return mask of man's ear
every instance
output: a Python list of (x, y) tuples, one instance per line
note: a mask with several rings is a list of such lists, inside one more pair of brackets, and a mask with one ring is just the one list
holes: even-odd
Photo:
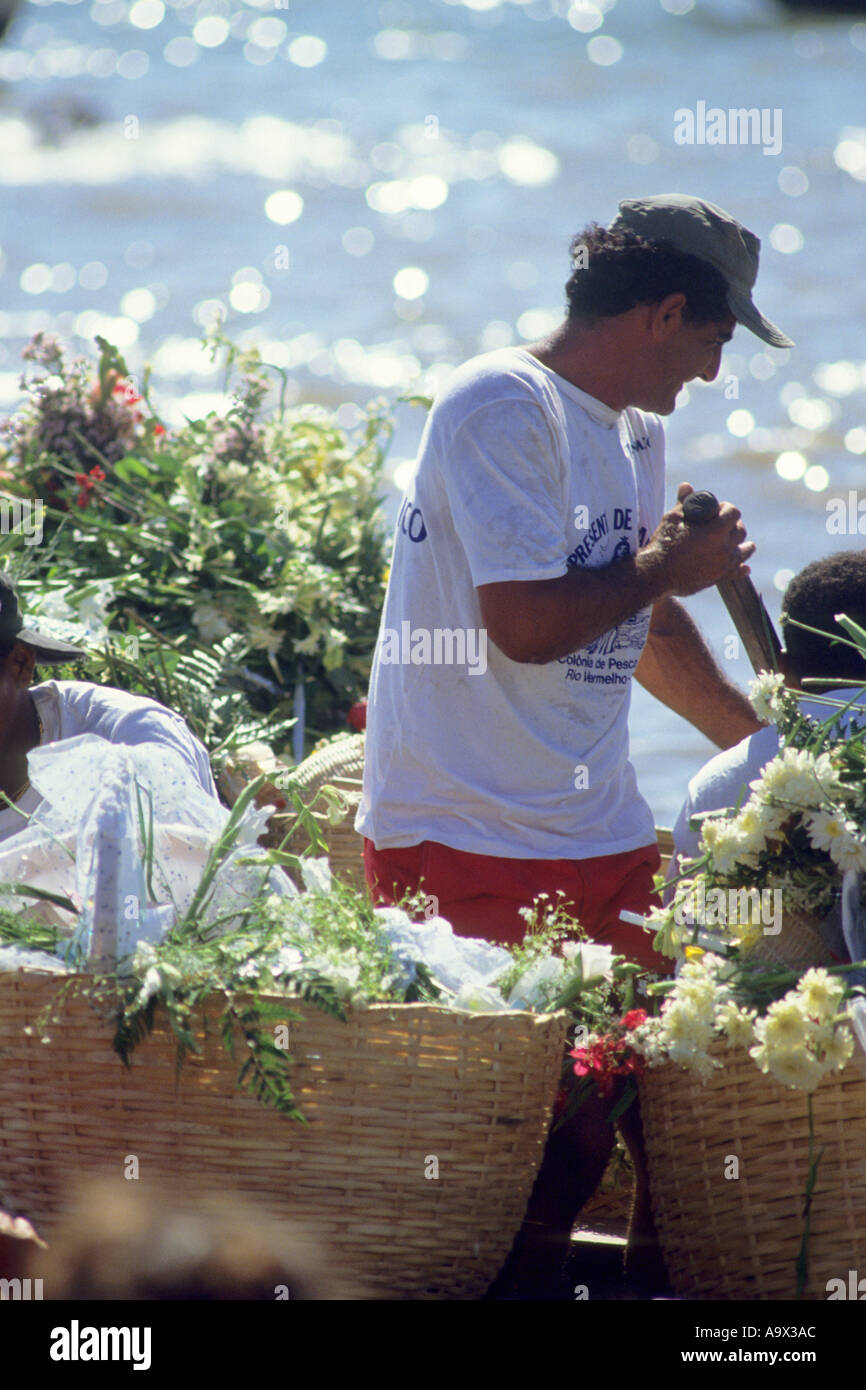
[(665, 341), (683, 325), (683, 312), (687, 303), (686, 296), (680, 292), (675, 292), (656, 304), (650, 306), (651, 312), (649, 325), (652, 335), (656, 341), (661, 342)]
[(17, 683), (25, 687), (30, 685), (35, 667), (36, 657), (35, 651), (23, 643), (16, 643), (8, 659), (10, 671)]

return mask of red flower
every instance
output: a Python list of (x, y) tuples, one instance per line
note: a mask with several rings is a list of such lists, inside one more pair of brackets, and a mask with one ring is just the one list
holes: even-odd
[(155, 436), (159, 436), (164, 435), (166, 431), (164, 426), (160, 424), (155, 424), (153, 428), (153, 432)]
[(114, 394), (121, 394), (128, 405), (133, 405), (139, 402), (142, 398), (135, 391), (129, 382), (119, 381), (113, 388)]
[(627, 1012), (623, 1017), (621, 1021), (622, 1026), (629, 1030), (637, 1027), (646, 1022), (647, 1016), (646, 1010), (642, 1009), (634, 1009)]
[(366, 727), (367, 711), (367, 699), (364, 698), (352, 705), (347, 716), (347, 721), (349, 725), (360, 732), (364, 731)]
[(99, 464), (89, 470), (89, 474), (75, 473), (75, 480), (80, 486), (77, 502), (78, 508), (86, 508), (92, 491), (95, 487), (97, 482), (106, 480), (106, 474)]
[[(574, 1071), (578, 1077), (592, 1077), (601, 1096), (608, 1096), (613, 1092), (614, 1077), (631, 1075), (640, 1076), (644, 1069), (643, 1059), (636, 1054), (624, 1038), (611, 1034), (607, 1034), (599, 1038), (588, 1047), (576, 1048), (568, 1054), (575, 1058)], [(637, 1026), (637, 1021), (643, 1021), (646, 1016), (644, 1010), (632, 1010), (625, 1017), (643, 1015), (640, 1019), (636, 1019), (631, 1026)]]

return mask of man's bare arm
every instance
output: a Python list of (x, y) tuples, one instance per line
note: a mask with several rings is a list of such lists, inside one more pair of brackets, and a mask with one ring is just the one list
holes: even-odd
[(635, 678), (656, 698), (690, 722), (721, 748), (728, 748), (763, 727), (746, 696), (726, 679), (716, 664), (698, 629), (684, 608), (671, 597), (664, 597), (654, 605), (647, 642), (635, 672)]
[[(739, 511), (726, 502), (714, 521), (693, 529), (684, 520), (680, 504), (665, 514), (648, 544), (636, 554), (596, 568), (572, 568), (559, 579), (494, 583), (478, 587), (482, 618), (491, 641), (514, 662), (545, 664), (580, 649), (618, 624), (669, 594), (691, 594), (743, 571), (743, 564), (754, 550), (754, 545), (746, 542)], [(682, 485), (680, 501), (692, 488)]]

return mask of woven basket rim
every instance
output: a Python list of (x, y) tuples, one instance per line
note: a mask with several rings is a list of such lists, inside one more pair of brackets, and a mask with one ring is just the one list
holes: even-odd
[[(405, 1014), (426, 1012), (435, 1015), (449, 1015), (461, 1020), (472, 1018), (484, 1020), (530, 1019), (540, 1022), (562, 1021), (572, 1017), (567, 1010), (540, 1013), (530, 1010), (499, 1010), (483, 1011), (455, 1008), (433, 1002), (404, 1002), (375, 1001), (367, 1003), (349, 1003), (344, 1006), (345, 1013), (357, 1015), (398, 1010)], [(6, 982), (44, 983), (55, 980), (59, 986), (76, 981), (93, 981), (97, 978), (84, 972), (61, 973), (29, 967), (16, 970), (0, 970), (0, 987)], [(266, 1001), (284, 1004), (289, 1008), (309, 1008), (314, 1016), (333, 1016), (298, 996), (262, 993), (258, 997)], [(213, 1000), (221, 997), (217, 990), (199, 1002), (204, 1008)]]
[(365, 757), (365, 739), (363, 733), (340, 739), (325, 746), (309, 756), (290, 770), (291, 780), (306, 788), (306, 784), (320, 777), (327, 776), (362, 782)]

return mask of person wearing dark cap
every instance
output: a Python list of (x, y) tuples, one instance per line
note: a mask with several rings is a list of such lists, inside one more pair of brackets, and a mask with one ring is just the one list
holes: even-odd
[[(747, 698), (724, 678), (676, 596), (697, 592), (741, 571), (752, 551), (736, 508), (726, 503), (710, 525), (690, 530), (679, 504), (665, 513), (663, 416), (673, 412), (678, 392), (691, 378), (713, 381), (737, 321), (772, 345), (791, 342), (758, 311), (750, 297), (758, 266), (759, 239), (722, 210), (697, 198), (674, 194), (624, 202), (608, 229), (591, 223), (572, 243), (574, 271), (567, 284), (568, 319), (546, 340), (477, 357), (457, 370), (433, 406), (397, 526), (384, 615), (370, 683), (363, 795), (355, 828), (365, 837), (366, 879), (380, 901), (394, 900), (421, 884), (458, 932), (511, 943), (523, 937), (521, 909), (540, 892), (563, 893), (591, 935), (650, 967), (662, 964), (639, 929), (620, 922), (620, 910), (645, 911), (659, 862), (651, 810), (640, 795), (628, 756), (627, 720), (632, 676), (722, 747), (734, 745), (760, 727)], [(436, 659), (436, 634), (452, 637), (451, 647)]]
[[(547, 339), (477, 356), (454, 373), (433, 405), (398, 519), (383, 618), (370, 681), (363, 792), (355, 827), (363, 835), (366, 881), (380, 904), (422, 890), (459, 934), (510, 943), (523, 939), (525, 907), (542, 892), (571, 910), (591, 937), (650, 968), (668, 969), (639, 928), (621, 923), (620, 911), (646, 912), (660, 862), (651, 810), (639, 792), (628, 754), (628, 713), (632, 678), (725, 749), (761, 727), (747, 698), (724, 678), (678, 599), (743, 572), (752, 551), (737, 509), (726, 502), (710, 525), (689, 529), (680, 504), (693, 487), (681, 483), (677, 505), (665, 512), (663, 427), (686, 381), (714, 381), (737, 322), (776, 348), (793, 346), (751, 300), (759, 260), (759, 239), (722, 209), (692, 196), (669, 194), (623, 202), (609, 228), (590, 223), (573, 241), (567, 318)], [(605, 1145), (598, 1143), (587, 1164), (603, 1164)]]
[(67, 664), (86, 659), (85, 649), (54, 639), (23, 621), (15, 588), (9, 575), (0, 573), (0, 842), (24, 827), (25, 819), (39, 806), (40, 796), (29, 783), (27, 755), (35, 747), (91, 732), (115, 744), (133, 745), (156, 742), (169, 746), (182, 757), (203, 789), (216, 798), (217, 793), (206, 750), (192, 734), (181, 717), (153, 700), (83, 681), (48, 681), (32, 686), (35, 666)]

